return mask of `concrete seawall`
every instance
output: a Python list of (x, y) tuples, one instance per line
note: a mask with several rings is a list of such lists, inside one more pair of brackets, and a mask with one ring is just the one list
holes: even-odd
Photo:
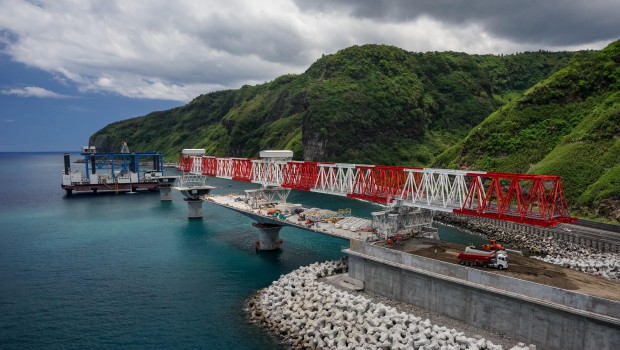
[(620, 349), (620, 302), (591, 296), (488, 272), (426, 258), (381, 247), (358, 241), (351, 241), (351, 247), (343, 251), (349, 255), (349, 276), (363, 281), (367, 291), (412, 304), (494, 332), (506, 334), (522, 341), (535, 344), (545, 349)]

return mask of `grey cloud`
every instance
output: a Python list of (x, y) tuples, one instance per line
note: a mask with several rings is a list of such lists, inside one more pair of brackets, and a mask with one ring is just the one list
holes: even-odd
[(205, 22), (197, 34), (206, 45), (214, 49), (241, 56), (254, 55), (268, 62), (277, 63), (298, 64), (305, 63), (308, 59), (303, 55), (305, 44), (304, 39), (287, 18), (276, 19), (267, 17), (263, 18), (244, 18), (230, 15), (225, 17), (217, 13), (212, 15)]
[(523, 0), (517, 1), (487, 0), (458, 1), (450, 0), (386, 0), (382, 1), (366, 0), (318, 0), (314, 1), (294, 0), (301, 10), (329, 13), (334, 11), (345, 12), (355, 17), (390, 22), (402, 22), (414, 20), (423, 16), (428, 16), (449, 25), (456, 26), (470, 24), (477, 24), (482, 27), (491, 35), (513, 41), (556, 46), (564, 46), (586, 44), (591, 42), (612, 40), (620, 37), (620, 6), (616, 0), (580, 0), (576, 1), (556, 0)]
[[(511, 52), (528, 49), (562, 49), (578, 43), (603, 45), (602, 39), (618, 36), (618, 9), (598, 0), (568, 5), (558, 0), (493, 1), (489, 0), (450, 2), (446, 0), (413, 1), (281, 0), (262, 3), (252, 0), (237, 0), (225, 2), (181, 0), (85, 1), (55, 0), (36, 5), (26, 0), (0, 1), (0, 53), (11, 59), (55, 74), (57, 80), (76, 85), (82, 91), (110, 91), (127, 96), (187, 100), (200, 93), (268, 81), (282, 74), (302, 72), (323, 53), (332, 53), (349, 46), (370, 43), (384, 43), (415, 51), (448, 50), (471, 52)], [(10, 91), (14, 94), (44, 96), (46, 91)], [(413, 21), (432, 16), (436, 21)]]

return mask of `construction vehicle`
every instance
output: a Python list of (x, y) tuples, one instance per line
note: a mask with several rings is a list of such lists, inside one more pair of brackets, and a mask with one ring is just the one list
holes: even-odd
[(461, 265), (479, 266), (503, 269), (508, 268), (508, 256), (505, 250), (488, 251), (472, 247), (467, 247), (465, 251), (456, 255)]
[(403, 243), (405, 237), (403, 236), (405, 235), (398, 233), (400, 234), (397, 234), (392, 237), (388, 237), (386, 241), (387, 243), (391, 245), (395, 245)]
[(505, 247), (501, 244), (496, 242), (496, 240), (490, 240), (490, 243), (488, 244), (484, 244), (480, 247), (483, 249), (487, 251), (496, 251), (505, 250)]

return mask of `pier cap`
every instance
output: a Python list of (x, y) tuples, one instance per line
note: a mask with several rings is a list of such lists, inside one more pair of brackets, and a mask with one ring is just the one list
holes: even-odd
[(182, 152), (183, 155), (200, 156), (204, 155), (206, 151), (204, 150), (206, 149), (183, 149)]
[(293, 151), (287, 150), (264, 150), (260, 151), (260, 158), (279, 158), (292, 159), (293, 157)]

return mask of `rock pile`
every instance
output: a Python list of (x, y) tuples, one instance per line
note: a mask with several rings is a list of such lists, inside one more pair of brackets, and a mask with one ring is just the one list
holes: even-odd
[(533, 257), (549, 263), (566, 267), (610, 280), (620, 280), (620, 256), (615, 253), (602, 253), (588, 252), (577, 254), (567, 250), (567, 251), (554, 255), (548, 255), (541, 257)]
[(252, 322), (262, 324), (291, 343), (295, 348), (312, 349), (427, 349), (431, 350), (484, 349), (502, 349), (502, 345), (496, 345), (483, 338), (478, 339), (466, 337), (462, 332), (431, 324), (428, 319), (424, 320), (411, 314), (398, 312), (395, 308), (378, 303), (374, 303), (362, 296), (352, 294), (319, 281), (319, 278), (345, 271), (347, 267), (343, 261), (334, 262), (316, 263), (296, 270), (287, 275), (282, 276), (270, 286), (255, 295), (248, 303), (248, 308)]
[(554, 264), (559, 265), (612, 280), (620, 280), (620, 254), (614, 253), (601, 253), (589, 248), (565, 241), (554, 240), (550, 238), (542, 239), (538, 235), (529, 234), (519, 229), (509, 230), (501, 228), (489, 222), (474, 220), (469, 220), (452, 215), (437, 213), (435, 220), (463, 228), (472, 232), (478, 233), (490, 239), (495, 239), (515, 249), (519, 249), (529, 252), (535, 258)]
[(446, 224), (455, 226), (471, 232), (479, 234), (489, 239), (494, 239), (515, 249), (525, 250), (534, 255), (547, 255), (555, 248), (547, 244), (541, 244), (539, 236), (529, 234), (522, 230), (518, 229), (504, 229), (490, 222), (456, 216), (456, 215), (441, 213), (436, 213), (434, 217), (435, 220)]

